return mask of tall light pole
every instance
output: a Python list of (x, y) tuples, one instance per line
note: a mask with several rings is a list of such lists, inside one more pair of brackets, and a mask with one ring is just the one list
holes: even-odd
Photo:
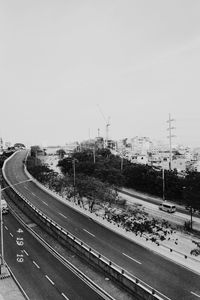
[(5, 263), (4, 260), (4, 253), (3, 238), (3, 226), (2, 211), (2, 202), (1, 198), (2, 200), (1, 193), (2, 195), (2, 190), (0, 187), (0, 212), (1, 224), (0, 228), (1, 226), (1, 261), (0, 270), (0, 274), (2, 274)]
[(12, 188), (14, 186), (30, 181), (32, 181), (32, 179), (27, 179), (29, 180), (22, 181), (6, 187), (2, 189), (0, 185), (0, 215), (1, 221), (0, 219), (1, 225), (0, 223), (1, 231), (1, 258), (0, 271), (0, 275), (2, 274), (5, 267), (4, 254), (4, 249), (3, 232), (3, 222), (2, 205), (2, 191), (7, 190), (5, 189)]

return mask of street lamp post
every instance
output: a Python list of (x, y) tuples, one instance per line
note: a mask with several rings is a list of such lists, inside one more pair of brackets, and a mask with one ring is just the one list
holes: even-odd
[(1, 224), (0, 228), (1, 226), (1, 261), (0, 270), (0, 274), (2, 274), (3, 268), (5, 264), (4, 261), (4, 253), (3, 238), (3, 226), (2, 211), (2, 204), (1, 197), (2, 191), (0, 187), (0, 212)]
[(4, 249), (3, 232), (3, 222), (2, 205), (2, 191), (4, 191), (4, 190), (17, 185), (30, 181), (32, 181), (32, 179), (27, 179), (29, 180), (22, 181), (6, 187), (2, 189), (0, 185), (0, 218), (1, 218), (0, 222), (1, 222), (0, 226), (1, 230), (1, 258), (0, 271), (0, 275), (2, 274), (5, 268), (4, 253)]

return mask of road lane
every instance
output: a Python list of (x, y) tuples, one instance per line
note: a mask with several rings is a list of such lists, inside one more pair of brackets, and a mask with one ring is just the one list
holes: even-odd
[[(34, 299), (40, 300), (41, 299), (63, 300), (64, 295), (71, 300), (91, 299), (102, 300), (103, 298), (99, 295), (84, 282), (58, 260), (44, 247), (10, 214), (7, 214), (4, 219), (4, 226), (8, 227), (4, 231), (5, 259), (19, 282), (31, 300)], [(23, 238), (23, 244), (20, 245), (16, 242), (22, 241)], [(23, 259), (21, 261), (17, 258)]]
[[(198, 275), (172, 262), (167, 260), (160, 256), (120, 236), (92, 221), (89, 218), (82, 215), (60, 202), (40, 189), (33, 182), (27, 182), (26, 185), (28, 189), (24, 189), (23, 184), (15, 187), (30, 201), (61, 226), (75, 235), (93, 248), (133, 274), (164, 294), (173, 299), (195, 299), (193, 294), (189, 291), (193, 291), (198, 294), (200, 292), (199, 287), (199, 281), (200, 279)], [(13, 174), (17, 171), (20, 180), (26, 180), (27, 178), (23, 170), (21, 162), (24, 154), (22, 152), (13, 157), (13, 158), (6, 167), (6, 173), (10, 181), (14, 183), (16, 180)], [(82, 230), (82, 228), (93, 234), (96, 237), (90, 236), (87, 232)], [(130, 256), (142, 264), (138, 264), (129, 258)], [(41, 202), (44, 201), (48, 203), (48, 207)], [(31, 194), (31, 190), (36, 196), (36, 197)], [(124, 252), (127, 256), (123, 255)]]

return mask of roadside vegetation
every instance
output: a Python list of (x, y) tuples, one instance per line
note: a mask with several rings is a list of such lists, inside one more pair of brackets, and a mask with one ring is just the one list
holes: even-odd
[[(103, 149), (95, 152), (95, 158), (92, 150), (86, 150), (79, 152), (75, 152), (69, 157), (64, 157), (64, 151), (58, 153), (59, 159), (58, 164), (63, 176), (61, 176), (47, 167), (46, 165), (42, 165), (36, 156), (36, 148), (32, 146), (31, 153), (31, 157), (28, 162), (28, 167), (31, 174), (44, 184), (49, 185), (58, 192), (63, 189), (67, 190), (68, 196), (76, 194), (81, 201), (83, 197), (88, 197), (91, 199), (102, 199), (111, 203), (120, 200), (116, 191), (122, 187), (131, 188), (141, 192), (147, 193), (156, 196), (162, 197), (163, 185), (162, 170), (158, 170), (153, 167), (147, 165), (135, 164), (129, 163), (131, 162), (123, 158), (123, 169), (121, 157), (111, 154), (110, 149)], [(200, 172), (188, 172), (185, 177), (180, 177), (176, 170), (171, 171), (165, 170), (165, 199), (171, 200), (175, 202), (186, 206), (195, 210), (200, 210)], [(75, 177), (75, 190), (74, 187), (74, 175)]]
[(14, 151), (10, 151), (12, 152), (3, 152), (1, 156), (0, 154), (0, 170), (3, 166), (3, 164), (6, 159), (14, 153)]
[[(72, 176), (74, 168), (73, 165), (73, 161), (75, 161), (75, 166), (76, 174), (80, 174), (93, 177), (107, 184), (113, 185), (117, 188), (124, 187), (131, 188), (142, 192), (161, 197), (163, 188), (162, 170), (157, 170), (151, 166), (131, 163), (127, 160), (123, 158), (123, 169), (121, 158), (112, 154), (109, 149), (97, 150), (95, 156), (95, 162), (94, 159), (94, 153), (90, 150), (79, 152), (74, 152), (70, 158), (64, 158), (59, 161), (58, 165), (64, 175), (68, 174)], [(200, 172), (188, 172), (185, 177), (180, 177), (176, 170), (172, 171), (165, 170), (165, 199), (172, 200), (178, 204), (181, 204), (200, 211)]]
[[(130, 187), (141, 191), (150, 193), (154, 195), (161, 196), (162, 186), (162, 175), (160, 171), (155, 170), (149, 166), (135, 165), (126, 160), (123, 161), (123, 170), (121, 170), (121, 158), (113, 155), (106, 149), (96, 152), (94, 161), (94, 153), (90, 151), (77, 152), (73, 153), (71, 157), (64, 157), (64, 153), (57, 153), (59, 159), (58, 166), (63, 173), (59, 174), (51, 169), (46, 165), (41, 163), (33, 151), (31, 151), (31, 156), (28, 157), (27, 164), (28, 171), (39, 181), (47, 187), (66, 199), (74, 202), (85, 209), (90, 211), (112, 223), (124, 229), (153, 242), (159, 245), (162, 241), (173, 241), (173, 233), (178, 229), (165, 220), (150, 217), (143, 207), (138, 204), (127, 205), (125, 200), (118, 195), (118, 190), (123, 186)], [(186, 200), (199, 188), (198, 179), (198, 173), (190, 173), (184, 178), (180, 178), (174, 170), (173, 172), (166, 172), (168, 195), (177, 196), (173, 200), (183, 204), (191, 203)], [(199, 246), (196, 247), (191, 254), (198, 255)], [(198, 204), (198, 199), (195, 195), (193, 203)], [(177, 244), (179, 240), (175, 239), (173, 243)], [(176, 189), (180, 190), (177, 193)]]

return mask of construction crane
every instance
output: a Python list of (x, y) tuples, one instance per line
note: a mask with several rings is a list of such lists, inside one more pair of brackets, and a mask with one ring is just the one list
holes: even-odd
[(109, 126), (111, 125), (110, 122), (110, 117), (107, 118), (107, 120), (101, 109), (99, 105), (98, 106), (99, 110), (102, 116), (106, 123), (106, 134), (105, 143), (105, 147), (108, 147), (108, 143), (109, 133)]

